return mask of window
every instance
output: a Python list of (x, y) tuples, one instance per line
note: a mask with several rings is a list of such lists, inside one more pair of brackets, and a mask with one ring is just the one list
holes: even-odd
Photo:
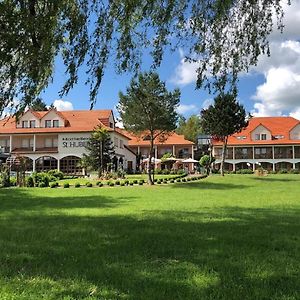
[(110, 124), (110, 128), (113, 128), (113, 123), (112, 122), (108, 123)]
[(22, 121), (22, 128), (28, 128), (28, 121)]
[(274, 138), (277, 139), (283, 139), (285, 137), (282, 135), (275, 135)]
[(247, 155), (248, 151), (248, 149), (246, 148), (242, 148), (242, 153), (243, 155)]
[(53, 120), (53, 127), (55, 127), (55, 128), (59, 127), (59, 120)]
[(45, 120), (45, 128), (51, 128), (51, 120)]
[(30, 128), (35, 128), (36, 126), (35, 125), (36, 121), (35, 120), (31, 120), (30, 123)]
[(261, 134), (261, 140), (266, 140), (267, 139), (267, 135), (265, 134)]
[(243, 140), (246, 139), (246, 136), (237, 136), (236, 138), (239, 140)]
[(123, 149), (124, 147), (123, 140), (120, 139), (120, 148)]
[(53, 147), (58, 147), (58, 140), (59, 139), (55, 138), (53, 140)]
[(32, 137), (29, 141), (29, 145), (32, 149), (34, 146), (34, 140)]
[(114, 138), (114, 143), (115, 147), (118, 147), (118, 141), (119, 143), (118, 138)]
[(45, 141), (45, 148), (51, 148), (52, 146), (52, 139), (50, 138), (46, 138)]
[(22, 139), (21, 146), (21, 148), (29, 148), (29, 139)]

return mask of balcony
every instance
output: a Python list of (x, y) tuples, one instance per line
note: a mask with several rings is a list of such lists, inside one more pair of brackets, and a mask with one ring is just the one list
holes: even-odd
[(277, 159), (292, 159), (293, 157), (293, 152), (292, 147), (288, 146), (289, 147), (275, 147), (274, 150), (274, 158)]
[(235, 159), (253, 159), (253, 149), (250, 147), (246, 148), (235, 148)]

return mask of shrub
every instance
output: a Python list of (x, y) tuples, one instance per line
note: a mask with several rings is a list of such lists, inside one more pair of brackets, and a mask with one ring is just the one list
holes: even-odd
[(41, 181), (43, 184), (44, 182), (45, 187), (48, 187), (49, 185), (49, 177), (48, 173), (41, 172), (41, 173), (34, 172), (31, 176), (32, 176), (34, 182), (34, 186), (40, 186)]
[(288, 172), (288, 170), (286, 169), (281, 169), (281, 171), (280, 169), (278, 173), (281, 174), (287, 174)]
[(133, 186), (133, 182), (131, 180), (129, 183), (130, 186)]
[(129, 184), (129, 180), (127, 178), (124, 182), (125, 185), (128, 185)]
[(27, 178), (27, 182), (26, 183), (27, 187), (34, 187), (34, 180), (32, 176), (30, 176)]
[(159, 180), (158, 179), (157, 184), (161, 184), (161, 180)]
[(101, 181), (98, 185), (98, 187), (103, 187), (103, 183)]
[(184, 175), (186, 173), (184, 169), (178, 169), (177, 172), (177, 174), (182, 175)]
[(249, 169), (241, 169), (239, 170), (238, 170), (234, 173), (239, 174), (253, 174), (253, 170)]
[(120, 185), (120, 181), (118, 180), (116, 180), (115, 183), (115, 185)]
[(88, 182), (87, 184), (86, 182), (86, 187), (90, 187), (89, 188), (93, 186), (94, 185), (90, 182)]
[(46, 186), (45, 182), (40, 182), (38, 185), (38, 187), (43, 188), (47, 187)]
[(135, 178), (133, 181), (133, 184), (137, 184), (138, 182), (137, 178), (136, 180)]
[(11, 177), (10, 180), (10, 186), (16, 186), (17, 185), (17, 181), (15, 177)]
[(51, 182), (50, 184), (50, 188), (56, 188), (57, 186), (57, 182)]
[(300, 174), (300, 170), (298, 169), (292, 169), (288, 172), (291, 174)]
[(171, 174), (170, 173), (170, 170), (168, 169), (164, 169), (162, 172), (162, 174), (167, 175)]
[(122, 182), (121, 181), (120, 186), (125, 186), (125, 184), (126, 183)]
[(175, 181), (177, 182), (181, 182), (181, 179), (179, 178)]
[(183, 177), (182, 182), (186, 182), (186, 179), (184, 178)]
[(64, 173), (60, 171), (56, 170), (49, 170), (48, 173), (49, 177), (53, 176), (54, 177), (59, 180), (62, 180), (64, 177)]
[(74, 188), (80, 188), (81, 186), (82, 185), (78, 182), (77, 183), (76, 182), (74, 186), (76, 187)]
[(144, 184), (144, 180), (139, 180), (139, 185), (143, 185)]
[(70, 186), (70, 184), (68, 183), (64, 183), (63, 187), (65, 188), (69, 188)]
[(110, 182), (109, 186), (112, 187), (114, 187), (115, 184), (112, 182)]
[(189, 177), (185, 180), (190, 181), (191, 181), (191, 178)]
[(164, 172), (160, 169), (156, 169), (154, 172), (154, 173), (159, 175), (163, 173)]
[(102, 181), (97, 181), (96, 184), (96, 186), (100, 186), (99, 185), (101, 182)]
[(174, 179), (172, 179), (171, 178), (170, 183), (174, 183)]

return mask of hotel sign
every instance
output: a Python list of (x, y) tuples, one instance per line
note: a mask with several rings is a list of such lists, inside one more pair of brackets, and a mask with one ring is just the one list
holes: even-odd
[(88, 137), (63, 137), (62, 140), (62, 148), (79, 148), (86, 147), (89, 139)]

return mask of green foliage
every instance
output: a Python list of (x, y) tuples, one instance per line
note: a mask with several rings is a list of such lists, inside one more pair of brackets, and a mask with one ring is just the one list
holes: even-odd
[(241, 131), (248, 126), (247, 116), (245, 109), (236, 99), (235, 95), (231, 94), (219, 94), (214, 100), (214, 104), (209, 106), (208, 108), (201, 111), (201, 125), (205, 133), (211, 136), (215, 139), (223, 142), (223, 147), (221, 165), (221, 174), (224, 175), (224, 168), (225, 154), (227, 145), (228, 137), (233, 134)]
[(27, 179), (27, 181), (26, 186), (29, 187), (34, 187), (34, 180), (32, 176), (29, 176)]
[(198, 137), (202, 132), (201, 124), (200, 121), (200, 117), (197, 115), (191, 115), (187, 120), (182, 116), (180, 116), (177, 127), (176, 132), (181, 135), (184, 135), (185, 139), (186, 139), (195, 143), (196, 145), (198, 142)]
[(74, 188), (80, 188), (81, 186), (82, 185), (78, 182), (77, 183), (76, 182), (74, 186), (76, 187)]
[(39, 188), (44, 188), (48, 186), (44, 183), (46, 182), (39, 182), (38, 185)]
[(68, 183), (64, 183), (63, 187), (65, 188), (69, 188), (70, 186), (70, 184)]
[(280, 174), (287, 174), (288, 172), (288, 170), (286, 169), (281, 169), (277, 172)]
[(109, 186), (112, 187), (114, 187), (115, 183), (114, 185), (114, 182), (110, 182)]
[(137, 184), (138, 182), (137, 178), (136, 180), (135, 178), (133, 181), (133, 184)]
[(159, 67), (165, 51), (177, 49), (181, 46), (187, 49), (187, 60), (197, 63), (197, 88), (204, 86), (209, 89), (222, 90), (227, 86), (233, 91), (236, 87), (236, 82), (240, 71), (248, 71), (250, 65), (255, 65), (261, 53), (269, 53), (268, 35), (273, 31), (273, 24), (277, 24), (278, 30), (283, 28), (282, 20), (283, 16), (282, 1), (275, 0), (263, 1), (258, 0), (224, 1), (217, 0), (196, 2), (177, 0), (165, 2), (163, 6), (161, 0), (141, 1), (99, 1), (75, 1), (69, 0), (61, 1), (31, 0), (29, 1), (0, 1), (0, 13), (1, 28), (0, 33), (0, 57), (1, 65), (0, 82), (5, 83), (1, 85), (0, 92), (1, 103), (0, 112), (6, 107), (10, 107), (16, 97), (20, 100), (20, 106), (22, 110), (28, 105), (47, 87), (54, 73), (54, 64), (56, 56), (61, 55), (65, 68), (67, 78), (60, 95), (66, 94), (78, 81), (80, 68), (84, 66), (88, 75), (86, 82), (90, 89), (91, 106), (93, 106), (108, 63), (114, 62), (117, 73), (128, 71), (136, 73), (140, 70), (143, 59), (144, 49), (152, 55), (154, 67)]
[(48, 109), (47, 105), (42, 99), (38, 97), (39, 98), (37, 98), (33, 101), (29, 107), (31, 110), (36, 111), (48, 111)]
[[(165, 82), (160, 81), (159, 75), (157, 73), (150, 72), (139, 74), (138, 79), (132, 79), (130, 85), (127, 89), (124, 95), (121, 91), (119, 94), (119, 101), (118, 110), (124, 125), (127, 130), (142, 137), (140, 138), (149, 140), (150, 150), (150, 157), (154, 157), (154, 142), (156, 138), (162, 141), (166, 138), (167, 133), (174, 130), (176, 126), (178, 116), (176, 110), (180, 101), (180, 91), (177, 89), (172, 92), (167, 91)], [(149, 182), (153, 185), (152, 172), (152, 166), (150, 163), (149, 172)]]
[(49, 176), (53, 176), (58, 180), (62, 180), (64, 177), (64, 173), (60, 171), (56, 170), (49, 170), (48, 172)]
[(300, 170), (298, 169), (291, 169), (291, 171), (290, 169), (288, 173), (291, 174), (300, 174)]
[(109, 132), (104, 128), (98, 127), (93, 131), (92, 135), (87, 144), (86, 149), (88, 154), (84, 154), (81, 162), (84, 167), (89, 167), (93, 170), (97, 170), (99, 179), (101, 176), (103, 171), (106, 170), (111, 161), (114, 154), (114, 147), (110, 138)]
[(3, 165), (0, 166), (1, 167), (0, 172), (0, 186), (3, 187), (9, 187), (10, 185), (10, 173), (9, 168), (8, 166), (3, 164)]
[(169, 158), (173, 157), (172, 153), (168, 152), (164, 153), (165, 154), (161, 157), (161, 161), (165, 161)]
[(86, 185), (86, 187), (92, 187), (94, 185), (90, 182), (87, 182)]
[(211, 165), (215, 160), (215, 158), (210, 156), (211, 155), (203, 155), (200, 160), (199, 162), (200, 166), (204, 167), (206, 170), (206, 174), (209, 175), (210, 171)]
[[(33, 180), (33, 186), (37, 187), (41, 187), (40, 184), (41, 183), (43, 183), (44, 186), (42, 187), (49, 187), (50, 177), (48, 173), (40, 172), (41, 173), (34, 172), (27, 180), (27, 186), (31, 185)], [(33, 179), (30, 179), (31, 178)]]
[(239, 174), (253, 174), (253, 170), (249, 169), (241, 169), (239, 170), (238, 170), (234, 173)]
[(50, 184), (50, 188), (54, 188), (58, 187), (58, 182), (51, 182)]

